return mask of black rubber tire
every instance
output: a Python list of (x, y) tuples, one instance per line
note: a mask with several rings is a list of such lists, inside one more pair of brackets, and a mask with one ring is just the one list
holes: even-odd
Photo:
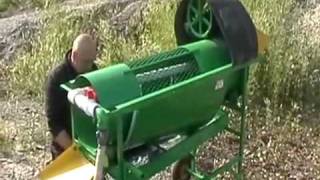
[(178, 161), (175, 165), (172, 172), (172, 180), (191, 180), (191, 174), (186, 170), (189, 168), (190, 168), (192, 160), (192, 156), (188, 156)]
[(186, 44), (192, 42), (192, 38), (193, 39), (190, 35), (189, 36), (185, 29), (184, 26), (186, 19), (186, 13), (188, 4), (188, 0), (182, 0), (178, 6), (177, 9), (175, 16), (174, 28), (176, 39), (177, 44), (180, 45)]

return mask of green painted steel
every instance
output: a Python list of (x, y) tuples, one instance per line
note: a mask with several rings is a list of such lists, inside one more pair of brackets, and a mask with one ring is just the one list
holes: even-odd
[(213, 20), (212, 11), (211, 11), (207, 1), (205, 0), (190, 0), (188, 4), (187, 17), (187, 23), (185, 28), (190, 34), (196, 38), (201, 38), (199, 39), (207, 38), (212, 29), (213, 25), (214, 27)]
[[(129, 64), (120, 64), (102, 69), (80, 76), (64, 88), (69, 91), (75, 88), (90, 86), (96, 90), (100, 107), (96, 119), (87, 116), (76, 107), (72, 107), (73, 133), (75, 141), (90, 160), (94, 161), (97, 148), (96, 131), (100, 129), (107, 129), (109, 136), (109, 157), (111, 166), (110, 173), (123, 180), (120, 176), (134, 176), (138, 174), (144, 174), (139, 179), (144, 179), (161, 170), (174, 161), (183, 157), (188, 151), (184, 153), (173, 149), (160, 156), (158, 160), (141, 168), (130, 168), (126, 165), (123, 153), (136, 145), (155, 143), (163, 136), (178, 134), (189, 135), (185, 145), (180, 145), (191, 151), (196, 148), (203, 141), (192, 140), (199, 128), (207, 123), (219, 114), (219, 110), (229, 95), (235, 92), (241, 93), (246, 82), (243, 71), (249, 64), (245, 64), (241, 66), (233, 66), (227, 51), (223, 44), (218, 41), (203, 40), (179, 47), (174, 51), (166, 52), (146, 59), (134, 61)], [(199, 131), (200, 137), (207, 139), (214, 136), (213, 133), (222, 131), (227, 128), (227, 118), (221, 118), (221, 125), (212, 126), (216, 130), (208, 132), (203, 130)], [(157, 82), (153, 85), (158, 87), (152, 91), (144, 92), (144, 85), (153, 81)], [(186, 63), (178, 69), (169, 68)], [(128, 171), (133, 172), (129, 175), (125, 175)], [(142, 76), (145, 72), (148, 78)]]
[[(120, 64), (104, 69), (85, 74), (80, 76), (73, 82), (72, 86), (78, 88), (82, 87), (89, 86), (93, 87), (96, 91), (100, 105), (106, 109), (112, 109), (118, 104), (122, 103), (140, 96), (141, 92), (137, 82), (134, 75), (130, 73), (130, 69), (125, 64)], [(72, 123), (73, 135), (74, 139), (86, 149), (90, 154), (94, 156), (96, 152), (97, 145), (96, 138), (96, 133), (97, 129), (95, 124), (92, 123), (92, 118), (87, 116), (79, 109), (73, 106), (71, 111), (72, 115)], [(116, 123), (110, 124), (114, 127), (108, 127), (108, 130), (112, 133), (116, 133)]]
[[(163, 67), (159, 65), (159, 62), (167, 66), (184, 63), (195, 62), (192, 66), (197, 66), (197, 71), (193, 72), (189, 79), (182, 79), (179, 81), (170, 80), (176, 78), (179, 74), (167, 77), (155, 79), (156, 87), (163, 82), (167, 84), (160, 89), (157, 89), (155, 92), (167, 91), (166, 87), (174, 88), (182, 83), (188, 83), (182, 88), (177, 88), (169, 91), (159, 100), (155, 99), (146, 107), (142, 101), (139, 108), (123, 113), (126, 127), (124, 127), (124, 136), (128, 135), (129, 126), (132, 120), (135, 121), (130, 138), (127, 145), (144, 143), (168, 134), (185, 132), (195, 128), (207, 122), (213, 118), (228, 93), (236, 87), (241, 77), (237, 71), (223, 72), (218, 71), (216, 74), (208, 74), (206, 78), (198, 79), (201, 75), (213, 69), (216, 70), (220, 68), (227, 67), (233, 68), (227, 63), (231, 63), (226, 49), (209, 40), (204, 40), (180, 47), (188, 50), (188, 53), (173, 58), (169, 57), (170, 60), (169, 65), (165, 58), (157, 63), (147, 65), (143, 64), (142, 67), (149, 71), (153, 71)], [(142, 95), (142, 88), (144, 84), (149, 82), (139, 82), (137, 78), (138, 72), (143, 70), (138, 66), (133, 72), (126, 64), (120, 64), (83, 75), (76, 79), (73, 86), (81, 87), (90, 86), (96, 90), (98, 96), (98, 100), (102, 107), (108, 110), (121, 110), (121, 104), (140, 97), (147, 97)], [(90, 122), (86, 116), (74, 107), (73, 116), (77, 123), (74, 123), (74, 136), (86, 146), (92, 147), (96, 147), (95, 136), (95, 125)], [(116, 123), (111, 123), (114, 127), (108, 127), (109, 131), (116, 132)], [(136, 115), (132, 117), (134, 110)], [(193, 57), (188, 59), (186, 56)], [(82, 132), (89, 132), (87, 134)]]
[[(155, 174), (174, 162), (176, 159), (180, 159), (189, 154), (189, 152), (196, 149), (200, 145), (212, 137), (216, 136), (219, 133), (225, 128), (227, 127), (229, 120), (226, 113), (220, 110), (207, 126), (203, 127), (203, 129), (191, 135), (185, 140), (180, 143), (169, 151), (161, 154), (161, 155), (155, 157), (152, 162), (142, 166), (138, 168), (128, 163), (124, 162), (124, 166), (126, 170), (124, 173), (126, 179), (134, 180), (136, 179), (142, 180), (151, 178)], [(112, 176), (118, 179), (122, 179), (119, 176), (119, 165), (115, 165), (117, 166), (110, 167), (109, 172)]]

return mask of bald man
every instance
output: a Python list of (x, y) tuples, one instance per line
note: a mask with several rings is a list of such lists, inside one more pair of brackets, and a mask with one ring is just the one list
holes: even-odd
[(61, 89), (60, 85), (69, 81), (75, 78), (80, 74), (95, 70), (97, 70), (97, 67), (94, 62), (96, 58), (97, 52), (96, 41), (88, 34), (81, 34), (74, 40), (72, 49), (67, 52), (63, 61), (49, 73), (49, 74), (46, 86), (46, 95), (45, 106), (49, 129), (53, 137), (51, 148), (52, 158), (54, 159), (58, 156), (72, 144), (70, 109), (69, 104), (67, 100), (67, 92)]

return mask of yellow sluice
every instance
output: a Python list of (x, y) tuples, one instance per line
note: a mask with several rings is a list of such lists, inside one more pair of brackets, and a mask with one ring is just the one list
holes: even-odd
[(69, 180), (73, 179), (80, 180), (89, 180), (93, 178), (95, 173), (95, 166), (88, 161), (80, 152), (75, 144), (74, 144), (64, 152), (55, 160), (44, 169), (40, 174), (40, 179), (43, 180)]

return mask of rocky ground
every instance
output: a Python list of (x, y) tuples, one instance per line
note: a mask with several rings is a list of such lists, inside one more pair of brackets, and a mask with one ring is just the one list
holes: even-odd
[[(313, 127), (303, 126), (298, 123), (291, 121), (283, 124), (277, 119), (271, 119), (267, 115), (259, 116), (252, 111), (249, 120), (249, 127), (248, 142), (245, 153), (246, 158), (245, 165), (247, 179), (320, 179), (320, 137), (318, 128)], [(50, 137), (48, 133), (41, 100), (27, 99), (17, 99), (14, 97), (8, 97), (6, 91), (7, 89), (6, 76), (0, 72), (0, 179), (36, 179), (38, 173), (43, 168), (50, 157), (48, 145)], [(2, 15), (0, 19), (0, 61), (10, 64), (14, 58), (14, 55), (20, 47), (28, 43), (27, 39), (39, 28), (39, 18), (42, 12), (32, 10), (25, 10)], [(222, 163), (237, 150), (235, 139), (230, 134), (226, 134), (218, 138), (213, 139), (203, 145), (199, 153), (199, 159), (200, 163), (203, 168), (215, 167)], [(305, 12), (302, 21), (302, 31), (314, 34), (310, 42), (315, 43), (315, 47), (319, 47), (318, 41), (314, 41), (319, 36), (320, 8), (318, 1), (314, 1), (309, 11)], [(132, 10), (140, 5), (130, 3), (128, 0), (116, 1), (124, 4), (126, 10), (121, 14), (114, 16), (115, 19), (119, 18), (126, 19)], [(74, 8), (78, 9), (92, 7), (98, 5), (94, 3), (78, 6), (75, 1), (68, 1), (62, 6), (66, 8)], [(170, 179), (170, 167), (167, 171), (158, 175), (153, 179)], [(311, 117), (317, 121), (320, 117), (318, 115)]]
[(1, 179), (33, 179), (38, 172), (38, 168), (43, 166), (49, 158), (47, 152), (46, 139), (46, 125), (43, 116), (41, 104), (35, 102), (30, 100), (12, 100), (8, 101), (0, 101), (1, 109), (1, 126), (3, 127), (1, 131), (1, 137), (7, 141), (1, 143), (0, 162), (1, 166), (0, 175)]
[[(296, 123), (280, 124), (263, 122), (267, 117), (256, 118), (249, 119), (249, 127), (248, 142), (245, 152), (246, 159), (245, 164), (246, 175), (248, 179), (320, 179), (320, 146), (319, 144), (320, 138), (318, 130), (302, 126)], [(43, 112), (43, 107), (40, 103), (27, 99), (22, 99), (0, 100), (1, 114), (1, 126), (0, 137), (6, 141), (1, 143), (0, 156), (0, 179), (35, 179), (40, 171), (50, 159), (49, 148), (48, 143), (50, 138), (47, 132), (47, 128)], [(230, 158), (238, 150), (235, 137), (227, 133), (221, 137), (213, 139), (203, 145), (199, 153), (199, 162), (204, 169), (216, 167)], [(157, 180), (162, 179), (170, 179), (170, 172), (171, 168), (169, 168), (161, 174), (156, 175), (153, 179)]]

